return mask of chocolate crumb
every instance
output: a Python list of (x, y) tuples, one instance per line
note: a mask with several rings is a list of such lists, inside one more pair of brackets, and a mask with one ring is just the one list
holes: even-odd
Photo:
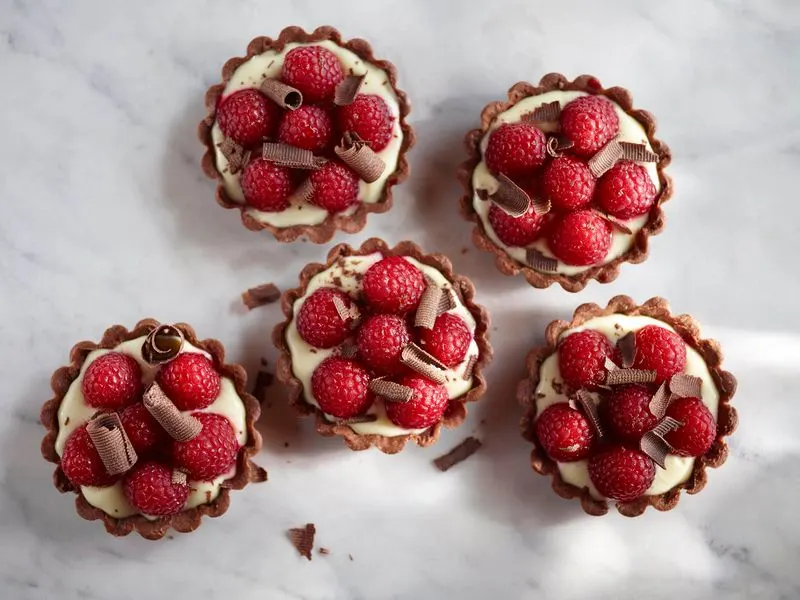
[(461, 251), (460, 251), (462, 255), (464, 255), (468, 253), (468, 248), (466, 247), (462, 247)]
[(310, 561), (311, 559), (311, 551), (313, 548), (313, 544), (316, 531), (316, 527), (313, 523), (309, 523), (301, 528), (293, 528), (288, 531), (288, 535), (290, 540), (300, 554)]
[(211, 491), (206, 491), (205, 493), (206, 503), (210, 503), (211, 501)]
[(458, 445), (446, 454), (435, 459), (434, 464), (440, 471), (445, 472), (454, 466), (464, 461), (477, 451), (482, 445), (481, 441), (474, 437), (470, 436), (464, 440)]
[(65, 419), (64, 424), (65, 426), (69, 424), (70, 422), (70, 418), (68, 415)]
[(320, 547), (318, 551), (320, 555), (328, 555), (330, 554), (330, 550), (324, 547)]
[(468, 380), (472, 377), (475, 365), (477, 361), (477, 355), (472, 355), (469, 359), (462, 377), (464, 380)]
[(270, 282), (249, 289), (242, 293), (242, 301), (249, 310), (265, 305), (270, 304), (280, 299), (281, 293), (279, 289), (275, 284)]
[(287, 448), (291, 445), (290, 444), (289, 442), (284, 442), (284, 447)]
[(350, 554), (348, 554), (348, 557), (350, 561), (353, 561), (354, 560), (352, 555)]

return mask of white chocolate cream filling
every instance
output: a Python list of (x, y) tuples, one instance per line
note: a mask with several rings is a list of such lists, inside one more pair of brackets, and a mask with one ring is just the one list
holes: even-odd
[[(382, 259), (383, 255), (379, 252), (363, 256), (342, 257), (331, 267), (313, 277), (309, 282), (305, 295), (297, 299), (293, 307), (293, 314), (297, 315), (307, 297), (321, 287), (335, 287), (353, 296), (362, 288), (358, 275), (362, 275), (374, 264)], [(303, 397), (309, 404), (319, 407), (311, 389), (311, 377), (318, 365), (334, 353), (336, 349), (318, 349), (305, 342), (300, 336), (293, 318), (286, 330), (285, 337), (291, 355), (293, 374), (303, 383)], [(463, 379), (470, 358), (480, 354), (474, 336), (476, 322), (473, 316), (454, 293), (456, 307), (449, 311), (463, 319), (473, 336), (464, 361), (446, 372), (446, 388), (450, 399), (459, 398), (472, 388), (472, 377)], [(381, 400), (377, 399), (367, 414), (377, 414), (377, 421), (349, 425), (355, 432), (363, 435), (376, 434), (390, 437), (422, 432), (426, 429), (404, 429), (392, 423), (388, 418)], [(451, 284), (440, 271), (409, 257), (403, 257), (444, 289), (452, 288)], [(335, 417), (326, 415), (330, 421), (336, 421)]]
[[(67, 439), (74, 430), (88, 421), (99, 409), (89, 406), (85, 401), (82, 392), (82, 381), (89, 364), (101, 356), (112, 351), (124, 353), (134, 358), (141, 366), (144, 385), (149, 385), (154, 379), (157, 369), (144, 361), (141, 351), (142, 345), (146, 338), (142, 337), (121, 343), (112, 350), (99, 349), (90, 353), (83, 364), (78, 377), (74, 380), (61, 403), (58, 412), (59, 431), (55, 444), (56, 453), (61, 456)], [(219, 396), (211, 405), (201, 411), (186, 411), (215, 413), (225, 417), (229, 420), (235, 432), (240, 447), (247, 443), (246, 414), (244, 403), (237, 393), (231, 380), (222, 376)], [(141, 514), (127, 501), (121, 480), (113, 485), (108, 487), (81, 486), (81, 491), (88, 502), (113, 517), (120, 518)], [(217, 497), (222, 483), (235, 475), (235, 467), (232, 471), (209, 482), (188, 481), (191, 492), (183, 509), (189, 509), (205, 503), (209, 503)], [(185, 341), (182, 352), (200, 353), (210, 358), (207, 353)]]
[[(359, 94), (378, 95), (385, 101), (390, 113), (394, 117), (392, 137), (388, 145), (377, 153), (387, 166), (382, 174), (373, 184), (360, 181), (359, 199), (362, 203), (375, 204), (380, 198), (388, 178), (396, 169), (404, 134), (400, 126), (400, 105), (387, 73), (371, 63), (365, 61), (356, 54), (327, 40), (309, 44), (293, 43), (287, 44), (281, 52), (270, 50), (253, 57), (238, 67), (224, 88), (223, 97), (246, 88), (259, 88), (265, 79), (280, 77), (286, 52), (298, 46), (318, 45), (328, 49), (338, 56), (345, 74), (366, 75), (359, 90)], [(323, 222), (329, 213), (324, 209), (308, 203), (293, 202), (290, 207), (280, 212), (266, 212), (248, 208), (247, 213), (260, 222), (281, 228), (297, 225), (317, 225)], [(245, 202), (241, 186), (241, 172), (230, 173), (227, 160), (218, 147), (225, 138), (216, 121), (212, 128), (212, 139), (216, 149), (217, 170), (222, 174), (224, 188), (229, 198), (240, 203)], [(341, 214), (353, 213), (357, 207), (351, 207)]]
[[(522, 100), (508, 110), (497, 115), (480, 143), (481, 156), (485, 154), (491, 132), (504, 123), (512, 123), (520, 121), (523, 115), (531, 112), (543, 104), (558, 100), (562, 108), (576, 98), (588, 94), (578, 91), (551, 91)], [(585, 266), (571, 266), (558, 261), (557, 272), (568, 276), (578, 274), (594, 266), (607, 264), (622, 255), (630, 249), (636, 233), (645, 225), (648, 219), (648, 214), (624, 221), (633, 233), (627, 234), (614, 230), (611, 247), (603, 260), (595, 265)], [(474, 191), (473, 198), (473, 207), (480, 218), (488, 237), (514, 259), (526, 265), (526, 248), (508, 246), (501, 241), (491, 226), (488, 216), (491, 201), (482, 201)], [(640, 123), (624, 111), (619, 105), (609, 99), (619, 118), (619, 140), (644, 144), (648, 150), (652, 149), (646, 133)], [(472, 178), (473, 190), (483, 189), (492, 191), (497, 189), (498, 183), (496, 179), (489, 171), (485, 161), (481, 160), (473, 172)], [(545, 256), (556, 258), (547, 245), (546, 240), (542, 236), (527, 247), (538, 249)], [(655, 163), (638, 163), (645, 167), (658, 192), (661, 188)]]
[[(581, 326), (566, 330), (558, 339), (563, 339), (569, 335), (587, 329), (591, 329), (602, 333), (614, 344), (629, 332), (638, 330), (647, 325), (654, 325), (673, 331), (672, 327), (661, 321), (649, 317), (615, 314), (592, 318)], [(665, 462), (666, 468), (655, 465), (656, 472), (654, 481), (644, 495), (656, 495), (664, 493), (687, 480), (691, 474), (695, 458), (669, 454)], [(568, 401), (567, 397), (557, 392), (555, 388), (561, 389), (562, 380), (558, 362), (558, 354), (554, 353), (542, 362), (540, 369), (540, 381), (535, 393), (538, 416), (551, 404)], [(719, 394), (705, 362), (696, 350), (687, 345), (687, 359), (684, 373), (698, 377), (702, 380), (702, 400), (716, 420), (718, 410)], [(587, 487), (594, 498), (603, 499), (591, 481), (588, 472), (588, 459), (572, 462), (556, 462), (563, 480), (579, 488)]]

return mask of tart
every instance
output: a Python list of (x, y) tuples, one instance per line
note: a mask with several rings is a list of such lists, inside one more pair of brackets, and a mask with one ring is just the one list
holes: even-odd
[(57, 465), (53, 479), (59, 492), (75, 492), (77, 513), (86, 520), (102, 520), (108, 533), (121, 537), (135, 531), (147, 539), (161, 539), (170, 528), (185, 533), (200, 527), (202, 516), (218, 517), (228, 510), (231, 489), (241, 489), (251, 482), (266, 480), (266, 472), (250, 460), (261, 448), (261, 437), (254, 427), (261, 411), (258, 401), (245, 391), (247, 374), (242, 366), (224, 363), (224, 346), (214, 339), (198, 340), (193, 329), (186, 324), (162, 325), (151, 319), (142, 320), (130, 331), (118, 324), (107, 329), (99, 343), (81, 341), (70, 350), (71, 364), (55, 371), (50, 382), (55, 396), (43, 405), (40, 418), (47, 431), (40, 448), (45, 459)]
[(488, 340), (489, 317), (485, 309), (474, 302), (474, 287), (468, 279), (453, 272), (450, 261), (440, 254), (425, 254), (416, 244), (407, 241), (390, 248), (382, 239), (369, 239), (358, 249), (340, 243), (329, 252), (326, 264), (308, 264), (300, 274), (300, 286), (285, 292), (281, 301), (286, 320), (274, 329), (273, 340), (280, 354), (276, 370), (278, 379), (290, 387), (290, 403), (301, 415), (315, 415), (317, 432), (325, 436), (339, 435), (352, 450), (365, 450), (373, 445), (389, 455), (401, 451), (409, 440), (426, 447), (436, 441), (442, 427), (457, 427), (467, 415), (466, 403), (479, 399), (487, 389), (483, 371), (493, 355)]
[(550, 73), (536, 85), (520, 81), (508, 91), (508, 101), (491, 102), (482, 110), (480, 127), (469, 132), (464, 141), (470, 158), (459, 167), (459, 178), (465, 189), (461, 202), (462, 216), (475, 223), (472, 240), (479, 248), (496, 254), (496, 267), (506, 275), (522, 274), (533, 287), (544, 288), (556, 282), (570, 292), (580, 291), (592, 278), (606, 284), (617, 277), (622, 262), (640, 263), (647, 258), (649, 237), (660, 232), (664, 225), (662, 206), (672, 194), (672, 182), (663, 171), (672, 159), (668, 146), (655, 138), (655, 118), (646, 111), (634, 108), (631, 93), (620, 87), (604, 88), (595, 77), (584, 75), (570, 81), (560, 74)]
[(526, 363), (527, 377), (518, 386), (518, 399), (527, 410), (521, 424), (523, 437), (535, 445), (530, 458), (534, 472), (551, 477), (554, 491), (563, 498), (578, 498), (587, 514), (604, 515), (612, 501), (624, 516), (639, 516), (650, 506), (662, 511), (676, 507), (682, 490), (692, 495), (706, 487), (708, 467), (720, 467), (729, 455), (725, 440), (737, 427), (737, 413), (730, 403), (736, 389), (736, 378), (722, 368), (722, 350), (716, 341), (701, 338), (698, 323), (688, 315), (672, 315), (664, 298), (653, 298), (639, 306), (628, 296), (616, 296), (603, 308), (592, 303), (578, 306), (571, 322), (553, 321), (546, 329), (546, 345), (529, 352)]
[(218, 181), (216, 197), (221, 206), (240, 210), (243, 224), (250, 230), (269, 230), (280, 242), (291, 242), (301, 236), (317, 244), (329, 241), (338, 228), (352, 234), (364, 228), (368, 213), (388, 211), (392, 205), (392, 187), (406, 179), (410, 170), (405, 155), (414, 142), (414, 133), (406, 121), (410, 108), (405, 93), (398, 89), (394, 64), (374, 57), (371, 46), (362, 39), (343, 40), (336, 28), (320, 27), (309, 34), (299, 27), (286, 27), (277, 38), (257, 37), (248, 44), (246, 56), (228, 59), (222, 70), (222, 82), (211, 87), (204, 96), (209, 115), (199, 124), (198, 134), (206, 149), (201, 165), (207, 176)]

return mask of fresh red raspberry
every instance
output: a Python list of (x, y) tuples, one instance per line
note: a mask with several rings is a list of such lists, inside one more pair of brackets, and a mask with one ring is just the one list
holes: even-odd
[(86, 403), (93, 407), (106, 409), (114, 411), (119, 410), (136, 401), (142, 395), (142, 374), (140, 365), (131, 356), (118, 352), (110, 352), (99, 357), (90, 363), (85, 372), (82, 383), (82, 392)]
[(655, 475), (655, 466), (651, 459), (638, 450), (630, 449), (620, 446), (616, 446), (589, 459), (588, 467), (590, 479), (602, 496), (624, 502), (633, 500), (644, 494), (653, 482)]
[(333, 300), (337, 296), (348, 309), (354, 303), (347, 294), (335, 288), (320, 288), (306, 298), (296, 317), (296, 327), (301, 338), (312, 346), (323, 349), (332, 348), (342, 343), (350, 334), (354, 322), (351, 317), (344, 321), (340, 317)]
[(546, 168), (543, 175), (543, 185), (545, 193), (550, 200), (554, 209), (565, 211), (573, 211), (586, 207), (592, 200), (595, 191), (596, 179), (585, 162), (577, 158), (565, 155), (561, 157), (553, 159)]
[(322, 411), (328, 414), (341, 419), (351, 418), (364, 413), (369, 409), (373, 401), (373, 397), (368, 387), (370, 378), (368, 372), (354, 360), (334, 356), (326, 359), (318, 366), (312, 375), (312, 393)]
[(311, 173), (310, 178), (313, 188), (311, 200), (314, 204), (331, 212), (338, 212), (346, 209), (358, 202), (359, 184), (359, 178), (348, 166), (330, 160), (319, 169)]
[(594, 389), (605, 381), (606, 373), (605, 362), (606, 358), (614, 360), (615, 356), (615, 349), (607, 337), (595, 330), (587, 329), (567, 336), (560, 344), (558, 350), (558, 359), (561, 376), (566, 384), (574, 390), (583, 388)]
[(603, 260), (611, 247), (613, 232), (610, 224), (604, 219), (591, 210), (582, 210), (562, 215), (550, 230), (548, 237), (548, 245), (557, 258), (568, 265), (583, 266), (593, 265)]
[(655, 325), (648, 325), (638, 330), (635, 335), (636, 347), (636, 355), (633, 367), (641, 369), (654, 370), (657, 376), (656, 380), (657, 384), (667, 380), (673, 375), (684, 371), (686, 364), (686, 345), (679, 335), (663, 327)]
[(124, 486), (125, 494), (131, 504), (143, 514), (151, 516), (160, 516), (176, 514), (182, 510), (189, 496), (190, 489), (187, 483), (173, 482), (173, 469), (158, 462), (151, 461), (139, 463), (125, 475)]
[(302, 93), (305, 103), (319, 102), (333, 99), (336, 86), (345, 78), (342, 66), (337, 56), (329, 50), (320, 46), (313, 45), (296, 47), (286, 53), (281, 78), (284, 83), (297, 89)]
[(610, 214), (622, 219), (629, 219), (647, 213), (655, 202), (657, 191), (647, 171), (643, 166), (627, 161), (618, 163), (599, 179), (597, 190), (597, 200), (601, 207)]
[(424, 276), (420, 270), (402, 257), (398, 256), (391, 256), (384, 258), (370, 267), (365, 274), (363, 282), (363, 290), (367, 301), (376, 312), (399, 314), (404, 314), (416, 308), (426, 287)]
[(158, 383), (164, 392), (181, 411), (202, 409), (207, 407), (213, 403), (220, 394), (220, 376), (210, 359), (201, 354), (193, 352), (184, 352), (161, 368), (157, 376)]
[(697, 398), (676, 398), (670, 404), (665, 414), (684, 424), (677, 429), (669, 432), (663, 437), (672, 446), (676, 454), (697, 457), (704, 455), (711, 447), (716, 437), (717, 428), (713, 415), (702, 401)]
[(514, 180), (519, 180), (529, 175), (544, 164), (546, 156), (546, 138), (543, 132), (530, 123), (522, 122), (504, 124), (500, 126), (491, 133), (485, 153), (484, 158), (489, 169), (494, 175), (504, 174)]
[(246, 202), (258, 210), (269, 212), (281, 212), (290, 206), (289, 198), (292, 190), (292, 183), (290, 170), (261, 158), (257, 158), (247, 163), (242, 173), (241, 186)]
[(163, 444), (169, 439), (166, 432), (142, 403), (137, 403), (127, 407), (120, 415), (122, 426), (137, 454), (140, 458)]
[(363, 140), (370, 143), (370, 148), (376, 152), (383, 150), (388, 145), (392, 138), (393, 124), (395, 120), (386, 102), (378, 95), (359, 94), (351, 104), (338, 108), (338, 126), (341, 133), (348, 131), (356, 133)]
[(405, 319), (396, 315), (381, 315), (370, 316), (362, 325), (358, 333), (357, 339), (358, 353), (361, 358), (368, 367), (382, 374), (394, 375), (403, 372), (404, 368), (400, 361), (401, 352), (411, 339), (408, 325)]
[(119, 477), (108, 474), (102, 461), (84, 425), (73, 431), (66, 442), (61, 457), (60, 466), (68, 480), (75, 486), (90, 486), (105, 487), (113, 485)]
[(444, 313), (436, 318), (433, 328), (429, 329), (422, 328), (418, 329), (421, 347), (449, 367), (454, 367), (464, 360), (472, 340), (472, 335), (467, 325), (462, 318), (452, 313)]
[(278, 138), (280, 142), (315, 152), (319, 152), (327, 148), (332, 141), (333, 129), (331, 117), (327, 111), (319, 106), (309, 105), (304, 105), (293, 111), (287, 111), (283, 116), (278, 129)]
[(557, 403), (546, 408), (536, 420), (536, 434), (540, 444), (548, 456), (555, 461), (566, 462), (581, 460), (589, 456), (594, 440), (594, 431), (587, 419), (581, 412), (572, 408), (567, 403)]
[(447, 407), (449, 401), (447, 392), (444, 386), (435, 383), (419, 375), (414, 374), (405, 376), (399, 380), (400, 384), (409, 387), (414, 390), (414, 394), (410, 402), (386, 402), (386, 410), (388, 418), (397, 426), (408, 429), (420, 429), (429, 427), (437, 423), (442, 417)]
[(202, 428), (199, 434), (191, 440), (184, 442), (172, 440), (172, 456), (174, 465), (181, 470), (185, 471), (191, 480), (210, 481), (229, 471), (234, 464), (239, 448), (239, 444), (236, 438), (236, 434), (230, 421), (225, 417), (216, 413), (200, 412), (195, 412), (191, 415), (201, 421)]
[(570, 151), (581, 156), (590, 157), (598, 151), (619, 132), (619, 119), (611, 102), (600, 96), (589, 96), (580, 97), (568, 103), (561, 111), (561, 132), (574, 144)]
[(223, 133), (237, 143), (243, 146), (250, 147), (257, 145), (272, 136), (280, 119), (281, 111), (279, 107), (270, 101), (256, 89), (246, 89), (234, 93), (223, 100), (217, 109), (217, 121)]
[(491, 226), (500, 241), (509, 246), (522, 247), (527, 246), (541, 236), (547, 219), (545, 215), (537, 215), (532, 205), (524, 215), (517, 217), (513, 217), (493, 203), (490, 207), (488, 217)]
[(638, 385), (615, 386), (610, 393), (604, 407), (604, 416), (612, 432), (622, 440), (628, 442), (638, 442), (642, 435), (653, 428), (657, 423), (658, 419), (650, 412), (649, 405), (653, 395), (646, 387)]

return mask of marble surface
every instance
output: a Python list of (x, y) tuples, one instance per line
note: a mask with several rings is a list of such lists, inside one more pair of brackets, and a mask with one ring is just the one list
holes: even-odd
[[(794, 512), (800, 490), (800, 369), (797, 170), (800, 151), (797, 66), (800, 60), (800, 5), (794, 1), (575, 2), (449, 1), (335, 2), (134, 2), (2, 0), (0, 4), (0, 125), (5, 141), (0, 147), (0, 383), (0, 598), (15, 599), (232, 597), (237, 599), (618, 598), (800, 598), (800, 522)], [(259, 461), (270, 471), (270, 481), (234, 495), (230, 512), (193, 533), (151, 544), (135, 536), (116, 540), (74, 514), (72, 497), (59, 495), (50, 483), (51, 466), (40, 459), (38, 409), (49, 396), (48, 378), (77, 339), (96, 339), (110, 323), (132, 324), (144, 316), (192, 322), (202, 336), (222, 338), (231, 357), (254, 370), (261, 356), (274, 358), (268, 335), (280, 314), (277, 305), (245, 313), (238, 296), (245, 287), (271, 280), (287, 289), (305, 263), (323, 258), (326, 248), (303, 243), (286, 246), (242, 228), (236, 214), (213, 203), (213, 185), (200, 173), (195, 124), (203, 117), (202, 96), (227, 58), (242, 52), (250, 39), (294, 23), (309, 27), (328, 22), (372, 41), (379, 55), (394, 60), (413, 103), (411, 119), (420, 139), (411, 156), (413, 176), (398, 192), (393, 212), (372, 217), (364, 233), (335, 238), (357, 244), (374, 234), (395, 242), (408, 237), (452, 256), (457, 269), (474, 278), (482, 302), (492, 310), (496, 359), (489, 373), (491, 390), (461, 429), (444, 435), (436, 448), (409, 448), (400, 456), (350, 452), (337, 440), (317, 438), (309, 422), (294, 420), (275, 391), (260, 426), (266, 440)], [(587, 518), (576, 503), (559, 499), (528, 466), (528, 446), (518, 435), (514, 390), (526, 349), (542, 340), (543, 326), (586, 301), (604, 302), (615, 293), (668, 296), (677, 311), (692, 312), (727, 350), (727, 367), (741, 379), (736, 403), (741, 420), (729, 460), (698, 497), (684, 497), (675, 511), (634, 518)], [(673, 149), (676, 194), (668, 206), (668, 229), (652, 243), (652, 256), (645, 265), (624, 267), (618, 281), (571, 295), (559, 289), (534, 290), (495, 271), (490, 256), (475, 250), (455, 207), (460, 192), (452, 173), (462, 157), (461, 137), (476, 124), (479, 109), (519, 79), (536, 79), (552, 69), (572, 75), (587, 72), (632, 90), (637, 104), (658, 115), (661, 136)], [(430, 460), (473, 432), (486, 442), (483, 451), (445, 475), (433, 469)], [(318, 526), (318, 543), (331, 551), (309, 563), (296, 554), (283, 532), (311, 520)]]

